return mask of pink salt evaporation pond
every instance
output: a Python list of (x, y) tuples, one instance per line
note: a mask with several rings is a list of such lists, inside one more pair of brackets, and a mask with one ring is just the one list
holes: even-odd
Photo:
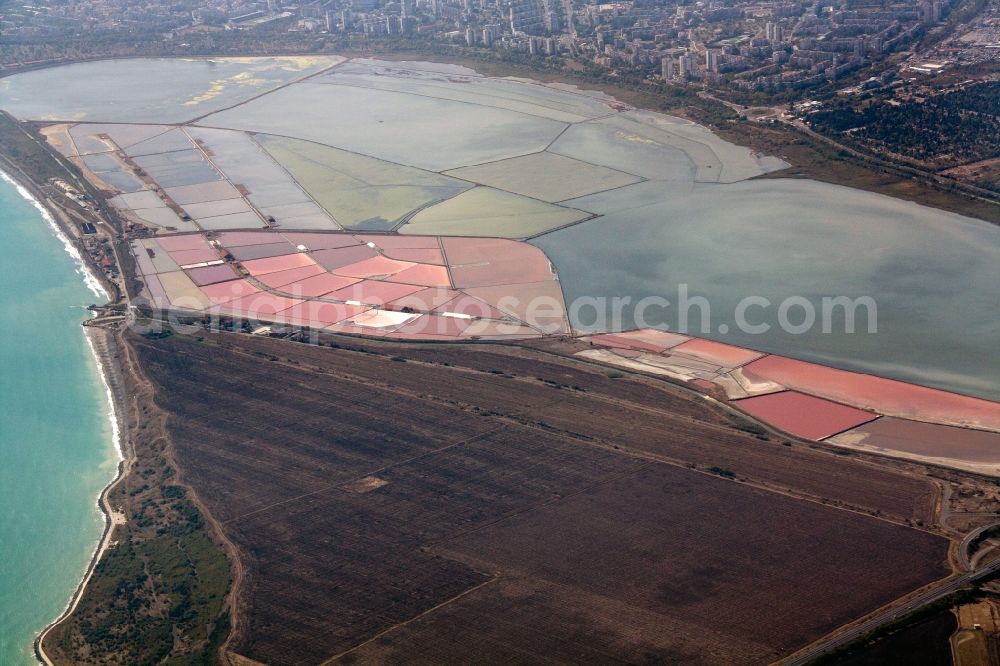
[(302, 302), (301, 300), (274, 295), (266, 292), (260, 292), (235, 299), (219, 306), (222, 311), (243, 315), (253, 319), (273, 320), (276, 315)]
[(503, 312), (497, 309), (485, 302), (467, 295), (463, 295), (451, 300), (435, 309), (436, 314), (455, 314), (478, 318), (495, 319), (504, 319), (508, 316)]
[(355, 245), (351, 246), (316, 250), (312, 250), (311, 255), (315, 261), (331, 272), (340, 268), (379, 256), (375, 250), (364, 245)]
[(315, 263), (306, 253), (297, 253), (289, 255), (265, 258), (248, 261), (243, 263), (244, 266), (249, 273), (254, 276), (297, 268), (312, 265)]
[(246, 261), (263, 258), (291, 254), (297, 251), (294, 246), (286, 242), (258, 244), (231, 247), (227, 246), (228, 253), (237, 260), (242, 261)]
[(398, 260), (443, 265), (444, 259), (438, 239), (433, 236), (366, 235), (365, 235), (361, 235), (357, 238), (364, 243), (372, 243), (387, 257)]
[(263, 274), (256, 277), (257, 280), (271, 289), (277, 289), (304, 279), (313, 276), (326, 273), (321, 266), (314, 264), (308, 265), (277, 272)]
[(527, 284), (499, 285), (464, 289), (467, 294), (484, 301), (496, 308), (528, 324), (541, 332), (552, 334), (566, 334), (570, 331), (561, 289), (558, 282), (551, 280)]
[(260, 292), (260, 289), (245, 280), (239, 279), (202, 286), (201, 289), (211, 303), (218, 305), (228, 302), (241, 297)]
[(161, 236), (156, 237), (156, 241), (162, 248), (168, 252), (209, 249), (208, 241), (200, 234), (183, 234), (185, 235)]
[(157, 276), (154, 273), (149, 275), (144, 275), (142, 279), (145, 284), (145, 289), (153, 305), (160, 308), (165, 308), (170, 306), (169, 299)]
[(416, 262), (424, 264), (441, 265), (445, 262), (440, 248), (434, 248), (407, 248), (387, 249), (383, 250), (383, 254), (390, 258), (399, 260)]
[(458, 288), (529, 283), (554, 280), (555, 276), (547, 257), (540, 249), (523, 242), (499, 239), (446, 238), (442, 240), (454, 285)]
[(459, 291), (443, 288), (426, 288), (412, 293), (387, 303), (391, 309), (403, 309), (407, 308), (418, 311), (427, 312), (443, 306), (461, 295)]
[(227, 264), (221, 264), (212, 266), (190, 269), (187, 271), (188, 275), (196, 285), (201, 286), (237, 279), (237, 276), (233, 269)]
[(468, 319), (462, 319), (451, 317), (432, 315), (424, 315), (407, 323), (395, 331), (394, 337), (411, 337), (417, 339), (439, 339), (458, 338), (473, 322)]
[(671, 353), (683, 353), (726, 368), (736, 368), (762, 357), (765, 354), (751, 350), (704, 339), (693, 339), (671, 348)]
[[(350, 277), (362, 278), (390, 276), (415, 266), (416, 264), (394, 260), (381, 256), (376, 256), (352, 264), (339, 267), (332, 270), (337, 274)], [(434, 285), (422, 285), (426, 286), (436, 286)]]
[(881, 452), (898, 453), (973, 463), (1000, 464), (1000, 434), (991, 432), (884, 417), (833, 437), (829, 441), (836, 444)]
[(305, 301), (292, 306), (278, 314), (277, 318), (286, 323), (313, 328), (323, 328), (340, 321), (354, 317), (366, 311), (368, 307), (313, 301)]
[(392, 280), (398, 282), (429, 287), (444, 287), (446, 288), (451, 286), (448, 269), (442, 266), (423, 264), (416, 264), (409, 268), (399, 271), (392, 276)]
[(779, 356), (771, 355), (744, 366), (743, 371), (750, 379), (776, 382), (786, 387), (877, 412), (881, 414), (961, 426), (1000, 431), (1000, 403), (994, 402), (878, 377), (836, 369)]
[(205, 262), (217, 261), (220, 260), (219, 254), (215, 249), (206, 247), (206, 248), (186, 250), (179, 250), (169, 251), (169, 255), (178, 265), (183, 266)]
[(324, 298), (346, 301), (353, 301), (380, 306), (422, 290), (422, 287), (375, 280), (362, 280), (340, 289), (327, 293)]
[(624, 331), (614, 334), (619, 338), (623, 338), (629, 340), (637, 340), (668, 349), (692, 339), (688, 336), (661, 330), (648, 328), (628, 331)]
[(742, 399), (734, 402), (737, 407), (751, 415), (779, 429), (805, 439), (820, 440), (873, 420), (877, 415), (869, 412), (794, 391), (785, 391), (776, 393)]
[(631, 338), (616, 334), (599, 334), (583, 338), (583, 340), (590, 342), (597, 345), (614, 349), (625, 349), (635, 351), (642, 351), (656, 353), (661, 353), (668, 348), (658, 343), (637, 338)]
[(303, 279), (282, 285), (280, 290), (297, 297), (313, 298), (323, 296), (339, 289), (347, 287), (360, 281), (356, 278), (345, 277), (323, 272)]
[(419, 315), (379, 309), (371, 309), (356, 316), (352, 317), (348, 323), (358, 327), (374, 329), (393, 330), (420, 316)]

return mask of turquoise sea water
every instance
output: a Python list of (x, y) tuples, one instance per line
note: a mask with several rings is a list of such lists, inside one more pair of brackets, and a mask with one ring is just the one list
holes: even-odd
[(84, 306), (105, 300), (85, 284), (81, 270), (42, 215), (12, 184), (0, 179), (0, 307), (4, 322), (0, 329), (0, 665), (34, 664), (31, 644), (36, 633), (62, 611), (76, 587), (92, 555), (104, 525), (95, 500), (103, 487), (114, 475), (117, 457), (108, 416), (109, 408), (106, 392), (80, 323), (89, 316)]

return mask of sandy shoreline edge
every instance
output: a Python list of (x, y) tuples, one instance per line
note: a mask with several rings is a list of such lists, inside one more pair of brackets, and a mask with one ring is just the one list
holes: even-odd
[[(49, 632), (75, 610), (98, 563), (108, 548), (115, 525), (121, 521), (108, 502), (108, 495), (123, 477), (132, 457), (126, 453), (123, 412), (124, 401), (120, 373), (113, 362), (116, 343), (110, 332), (83, 324), (83, 333), (103, 386), (108, 409), (107, 416), (111, 428), (112, 442), (118, 457), (115, 476), (104, 486), (95, 502), (104, 519), (104, 529), (97, 541), (94, 552), (69, 600), (61, 613), (38, 633), (33, 641), (33, 652), (39, 663), (52, 664), (42, 647), (42, 642)], [(37, 209), (76, 266), (76, 270), (89, 290), (106, 301), (109, 294), (61, 225), (57, 217), (43, 202), (43, 197), (35, 184), (19, 169), (21, 179), (0, 169), (0, 179), (12, 185), (20, 195)], [(14, 165), (5, 159), (6, 164)]]
[[(116, 474), (101, 491), (97, 498), (97, 506), (105, 520), (104, 528), (88, 565), (62, 613), (43, 628), (33, 641), (34, 654), (40, 663), (54, 664), (44, 651), (43, 643), (53, 630), (76, 610), (97, 566), (112, 544), (115, 526), (122, 523), (124, 516), (115, 512), (108, 499), (110, 494), (128, 473), (134, 460), (134, 454), (128, 443), (128, 426), (125, 409), (127, 397), (122, 388), (122, 372), (117, 360), (118, 344), (113, 333), (103, 328), (84, 325), (86, 340), (99, 372), (108, 400), (113, 442), (119, 457)], [(28, 184), (22, 185), (1, 170), (0, 176), (13, 183), (26, 198), (39, 208), (59, 239), (63, 241), (67, 251), (79, 265), (78, 270), (88, 287), (95, 290), (91, 283), (100, 284), (84, 257), (79, 256), (71, 238), (63, 228), (63, 221), (45, 202), (46, 198), (38, 194), (38, 187), (28, 179)]]
[(115, 475), (101, 491), (97, 500), (97, 507), (104, 518), (105, 524), (95, 550), (80, 580), (62, 612), (39, 632), (33, 642), (33, 652), (40, 663), (52, 666), (54, 662), (46, 655), (42, 644), (48, 633), (75, 611), (99, 562), (109, 548), (115, 526), (124, 522), (124, 517), (113, 510), (108, 499), (109, 494), (125, 476), (132, 462), (131, 453), (125, 454), (124, 422), (123, 413), (124, 396), (121, 387), (120, 373), (113, 362), (113, 357), (116, 343), (112, 334), (102, 329), (84, 326), (86, 340), (97, 366), (109, 405), (109, 416), (115, 448), (118, 453), (118, 462)]

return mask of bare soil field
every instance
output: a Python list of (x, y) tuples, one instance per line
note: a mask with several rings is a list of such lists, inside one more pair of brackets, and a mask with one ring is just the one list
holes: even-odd
[[(488, 658), (489, 663), (541, 662), (580, 643), (596, 654), (634, 663), (760, 663), (769, 661), (873, 607), (887, 596), (901, 595), (941, 572), (927, 557), (938, 540), (929, 535), (843, 511), (831, 515), (827, 508), (668, 465), (653, 464), (635, 473), (458, 537), (433, 551), (497, 574), (499, 581), (528, 579), (521, 584), (546, 591), (550, 607), (537, 613), (524, 613), (519, 599), (506, 599), (486, 585), (459, 602), (460, 607), (484, 604), (478, 610), (426, 617), (423, 641), (413, 642), (408, 626), (376, 640), (383, 663), (400, 663), (440, 636), (465, 647), (457, 654), (472, 654), (479, 645), (495, 643), (502, 649)], [(498, 643), (493, 618), (502, 618), (517, 638)], [(892, 562), (880, 558), (889, 543), (911, 553)], [(603, 608), (596, 623), (575, 608)], [(845, 578), (858, 588), (849, 595), (841, 595)], [(534, 634), (545, 640), (524, 640)]]
[(601, 370), (528, 350), (498, 347), (462, 348), (342, 341), (338, 348), (308, 346), (264, 338), (205, 334), (200, 339), (176, 335), (163, 339), (131, 338), (167, 418), (178, 470), (237, 547), (244, 575), (237, 596), (232, 652), (266, 663), (469, 663), (473, 660), (520, 662), (650, 662), (677, 659), (692, 663), (765, 663), (923, 584), (947, 575), (945, 539), (904, 524), (932, 517), (933, 487), (925, 480), (745, 431), (745, 423), (700, 399), (650, 379), (609, 376)]

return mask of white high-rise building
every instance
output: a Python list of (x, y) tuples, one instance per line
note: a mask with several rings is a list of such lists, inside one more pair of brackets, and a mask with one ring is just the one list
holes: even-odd
[(706, 55), (705, 66), (707, 71), (714, 72), (718, 72), (719, 64), (719, 56), (718, 52), (712, 49), (706, 49)]
[(691, 71), (691, 59), (690, 55), (681, 55), (678, 60), (678, 77), (682, 80), (686, 80), (689, 78)]
[(674, 78), (674, 62), (672, 57), (663, 57), (661, 60), (661, 77), (668, 82)]
[(541, 34), (545, 31), (544, 16), (544, 3), (540, 0), (511, 0), (509, 11), (509, 18), (511, 31), (516, 33), (521, 32), (528, 34)]

